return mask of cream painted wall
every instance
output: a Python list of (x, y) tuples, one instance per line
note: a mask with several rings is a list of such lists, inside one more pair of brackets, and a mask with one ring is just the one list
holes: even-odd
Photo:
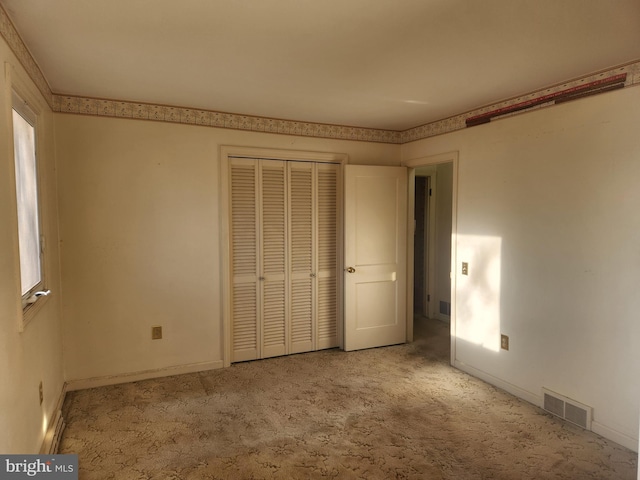
[[(43, 231), (47, 239), (47, 252), (45, 262), (48, 278), (47, 286), (52, 290), (52, 294), (37, 314), (26, 326), (23, 332), (19, 332), (22, 315), (20, 299), (20, 282), (15, 191), (10, 86), (5, 75), (6, 62), (13, 66), (30, 91), (39, 96), (37, 91), (4, 41), (0, 39), (0, 57), (2, 68), (0, 77), (0, 216), (0, 315), (0, 453), (38, 453), (50, 419), (57, 405), (63, 386), (63, 376), (60, 310), (60, 285), (57, 222), (57, 201), (52, 113), (46, 106), (40, 118), (39, 133), (44, 136), (38, 153), (41, 181), (41, 200), (44, 208)], [(39, 381), (43, 381), (44, 403), (39, 405)]]
[[(400, 146), (394, 145), (307, 138), (135, 120), (56, 114), (56, 143), (59, 162), (59, 183), (62, 277), (64, 292), (64, 361), (66, 378), (72, 385), (84, 385), (79, 381), (98, 377), (119, 376), (161, 369), (194, 370), (222, 366), (222, 345), (219, 224), (219, 161), (221, 144), (284, 149), (347, 153), (351, 163), (388, 165), (399, 164)], [(162, 325), (164, 337), (161, 341), (151, 341), (150, 334), (152, 325)]]
[[(540, 403), (542, 386), (594, 407), (594, 431), (637, 450), (639, 399), (640, 350), (638, 346), (640, 301), (637, 268), (640, 263), (640, 188), (640, 88), (630, 88), (535, 111), (445, 135), (402, 145), (403, 160), (459, 150), (456, 255), (456, 364), (531, 401)], [(510, 351), (499, 350), (499, 332), (510, 335)], [(469, 276), (460, 275), (460, 262), (469, 261)]]

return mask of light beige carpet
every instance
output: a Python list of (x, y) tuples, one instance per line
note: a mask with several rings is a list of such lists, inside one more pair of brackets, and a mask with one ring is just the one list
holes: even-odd
[(68, 393), (64, 409), (67, 424), (59, 453), (79, 453), (80, 479), (464, 479), (636, 479), (637, 454), (629, 450), (549, 415), (537, 408), (448, 366), (448, 326), (439, 322), (423, 320), (416, 323), (418, 340), (412, 344), (348, 353), (332, 350), (232, 365), (231, 368)]

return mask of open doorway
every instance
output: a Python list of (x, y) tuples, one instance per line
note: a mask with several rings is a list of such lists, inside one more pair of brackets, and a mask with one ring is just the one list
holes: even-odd
[(453, 162), (434, 165), (415, 167), (415, 203), (414, 207), (415, 223), (414, 248), (414, 313), (419, 313), (426, 317), (450, 323), (451, 311), (451, 274), (452, 200)]
[(449, 355), (452, 295), (451, 282), (453, 191), (454, 165), (452, 161), (435, 164), (416, 166), (414, 172), (414, 212), (413, 289), (414, 338), (419, 341), (433, 341), (435, 336), (440, 338), (446, 350), (445, 355)]
[(435, 185), (435, 167), (433, 172), (426, 176), (424, 172), (416, 172), (415, 179), (414, 218), (414, 269), (413, 302), (413, 314), (429, 318), (432, 314), (431, 298), (433, 294), (435, 271), (433, 267), (434, 261), (434, 251), (435, 231), (435, 204), (433, 196), (432, 181)]

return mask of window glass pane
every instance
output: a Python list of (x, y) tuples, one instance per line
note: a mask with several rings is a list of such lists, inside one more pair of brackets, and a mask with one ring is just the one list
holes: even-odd
[(23, 296), (41, 282), (40, 244), (38, 209), (37, 177), (35, 147), (35, 128), (20, 115), (17, 111), (13, 109), (14, 149), (18, 214), (19, 242), (22, 294)]

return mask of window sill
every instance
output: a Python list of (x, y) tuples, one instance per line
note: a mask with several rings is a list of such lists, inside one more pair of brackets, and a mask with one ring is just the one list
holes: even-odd
[(34, 319), (37, 314), (47, 302), (51, 295), (37, 297), (36, 301), (24, 307), (22, 311), (22, 321), (20, 327), (20, 332), (24, 331), (27, 325)]

